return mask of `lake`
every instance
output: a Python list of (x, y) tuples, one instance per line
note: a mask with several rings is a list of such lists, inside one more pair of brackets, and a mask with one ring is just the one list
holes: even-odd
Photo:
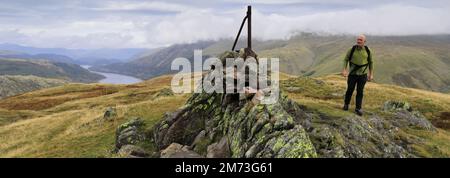
[(92, 66), (86, 65), (82, 65), (80, 66), (94, 73), (96, 73), (104, 76), (105, 78), (99, 81), (98, 82), (98, 83), (117, 84), (129, 84), (138, 83), (142, 81), (143, 80), (130, 76), (124, 75), (112, 73), (98, 72), (90, 70), (88, 69)]

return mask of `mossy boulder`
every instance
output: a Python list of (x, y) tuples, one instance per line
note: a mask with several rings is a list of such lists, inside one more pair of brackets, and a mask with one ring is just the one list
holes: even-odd
[(390, 112), (388, 113), (393, 114), (393, 118), (392, 122), (395, 126), (404, 128), (406, 127), (410, 127), (418, 129), (422, 129), (431, 131), (435, 131), (436, 129), (428, 119), (418, 111), (414, 110), (408, 102), (404, 101), (386, 101), (383, 106), (383, 111)]
[(113, 119), (117, 118), (118, 114), (117, 116), (117, 111), (115, 107), (108, 107), (108, 109), (107, 107), (103, 116), (103, 120), (108, 121), (115, 120)]
[(138, 118), (133, 118), (128, 121), (122, 124), (116, 129), (115, 150), (117, 151), (121, 149), (124, 145), (137, 145), (142, 142), (146, 139), (143, 127), (145, 125), (142, 119)]
[(161, 153), (160, 157), (163, 158), (202, 158), (202, 156), (195, 152), (189, 149), (189, 147), (185, 145), (183, 145), (176, 143), (172, 143), (166, 148), (161, 151)]
[(118, 153), (117, 153), (119, 157), (135, 158), (148, 157), (149, 155), (144, 149), (138, 146), (132, 145), (124, 145), (119, 149)]
[(403, 110), (408, 111), (412, 111), (412, 107), (411, 106), (408, 102), (404, 101), (386, 101), (383, 106), (383, 110), (386, 111), (398, 111)]

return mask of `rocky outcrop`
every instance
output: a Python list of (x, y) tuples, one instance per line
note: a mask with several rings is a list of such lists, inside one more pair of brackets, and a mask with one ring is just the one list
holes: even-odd
[(177, 143), (173, 143), (170, 145), (165, 149), (161, 151), (161, 153), (160, 157), (163, 158), (203, 158), (199, 154), (191, 150), (186, 146), (181, 145)]
[(424, 117), (421, 113), (413, 109), (409, 103), (404, 101), (386, 101), (383, 107), (383, 110), (389, 112), (394, 113), (393, 119), (392, 121), (395, 126), (402, 127), (410, 127), (418, 129), (422, 129), (430, 131), (436, 131), (436, 129), (429, 120)]
[(124, 145), (119, 149), (117, 153), (119, 157), (123, 157), (136, 158), (148, 157), (149, 155), (144, 149), (138, 146), (134, 145)]
[(103, 120), (106, 121), (110, 121), (115, 119), (116, 117), (117, 119), (117, 111), (115, 107), (108, 107), (108, 109), (107, 107), (103, 116)]
[(215, 143), (212, 144), (207, 147), (207, 153), (206, 157), (209, 158), (225, 158), (230, 157), (231, 152), (229, 148), (230, 148), (229, 146), (228, 139), (225, 137), (223, 137), (219, 142)]
[(132, 119), (120, 125), (116, 130), (115, 148), (115, 152), (117, 152), (119, 156), (126, 157), (145, 157), (149, 155), (142, 149), (137, 145), (146, 140), (145, 134), (143, 128), (145, 125), (142, 119), (138, 118), (132, 118)]
[[(208, 155), (208, 150), (210, 157), (221, 157), (225, 156), (234, 157), (316, 157), (316, 152), (307, 134), (302, 125), (295, 125), (293, 118), (280, 103), (269, 105), (255, 105), (251, 102), (245, 102), (240, 104), (239, 99), (223, 108), (221, 102), (222, 94), (210, 94), (203, 93), (195, 95), (190, 99), (185, 107), (174, 113), (166, 116), (161, 123), (156, 126), (154, 132), (154, 138), (159, 148), (162, 149), (175, 142), (185, 145), (192, 145), (193, 149), (198, 151), (203, 155)], [(217, 149), (218, 145), (226, 146), (225, 150)], [(229, 148), (229, 154), (226, 152)]]
[[(434, 132), (434, 127), (422, 114), (412, 109), (408, 103), (391, 101), (386, 103), (380, 111), (385, 113), (381, 115), (373, 114), (362, 117), (350, 115), (343, 117), (335, 117), (313, 110), (309, 110), (307, 106), (300, 105), (291, 100), (281, 93), (278, 101), (273, 104), (261, 104), (253, 102), (253, 96), (244, 98), (232, 93), (195, 93), (182, 108), (165, 116), (153, 129), (153, 138), (159, 150), (166, 150), (172, 147), (189, 152), (189, 154), (193, 152), (203, 157), (269, 158), (299, 158), (322, 157), (418, 157), (411, 145), (423, 141), (418, 138), (405, 132), (404, 129), (423, 129)], [(184, 154), (171, 154), (171, 157), (176, 157)]]
[[(178, 143), (184, 145), (189, 145), (201, 155), (210, 157), (317, 157), (315, 149), (302, 125), (294, 123), (294, 118), (286, 111), (290, 108), (285, 108), (282, 103), (288, 100), (269, 105), (265, 105), (252, 102), (253, 94), (245, 98), (239, 97), (239, 94), (229, 93), (225, 94), (221, 93), (196, 93), (191, 97), (183, 108), (171, 114), (166, 115), (162, 122), (156, 125), (154, 129), (154, 139), (159, 149), (163, 149), (173, 143)], [(233, 52), (228, 52), (221, 56), (229, 57), (238, 55), (229, 55)]]

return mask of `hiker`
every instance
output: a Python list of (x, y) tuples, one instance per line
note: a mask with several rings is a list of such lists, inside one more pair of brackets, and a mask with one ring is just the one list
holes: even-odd
[[(357, 38), (357, 44), (350, 48), (347, 53), (344, 59), (344, 67), (342, 73), (343, 77), (348, 77), (347, 82), (347, 89), (344, 102), (343, 110), (348, 110), (351, 99), (355, 86), (357, 91), (356, 98), (356, 104), (355, 113), (360, 116), (364, 115), (363, 114), (362, 107), (362, 103), (364, 91), (364, 87), (367, 81), (373, 80), (373, 53), (369, 47), (365, 46), (366, 40), (366, 35), (359, 35)], [(347, 66), (349, 66), (349, 70), (347, 70)]]

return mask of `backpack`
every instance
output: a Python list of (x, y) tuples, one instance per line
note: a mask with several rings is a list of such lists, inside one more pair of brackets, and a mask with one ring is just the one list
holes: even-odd
[(368, 66), (372, 61), (369, 48), (366, 46), (364, 46), (365, 49), (368, 56), (367, 59), (368, 63), (362, 65), (358, 65), (352, 62), (352, 58), (355, 50), (357, 46), (358, 45), (354, 45), (351, 50), (349, 58), (349, 63), (354, 66), (353, 70), (350, 71), (349, 75), (354, 73), (355, 72), (359, 69), (363, 67), (365, 67), (363, 71), (364, 73), (367, 70)]

